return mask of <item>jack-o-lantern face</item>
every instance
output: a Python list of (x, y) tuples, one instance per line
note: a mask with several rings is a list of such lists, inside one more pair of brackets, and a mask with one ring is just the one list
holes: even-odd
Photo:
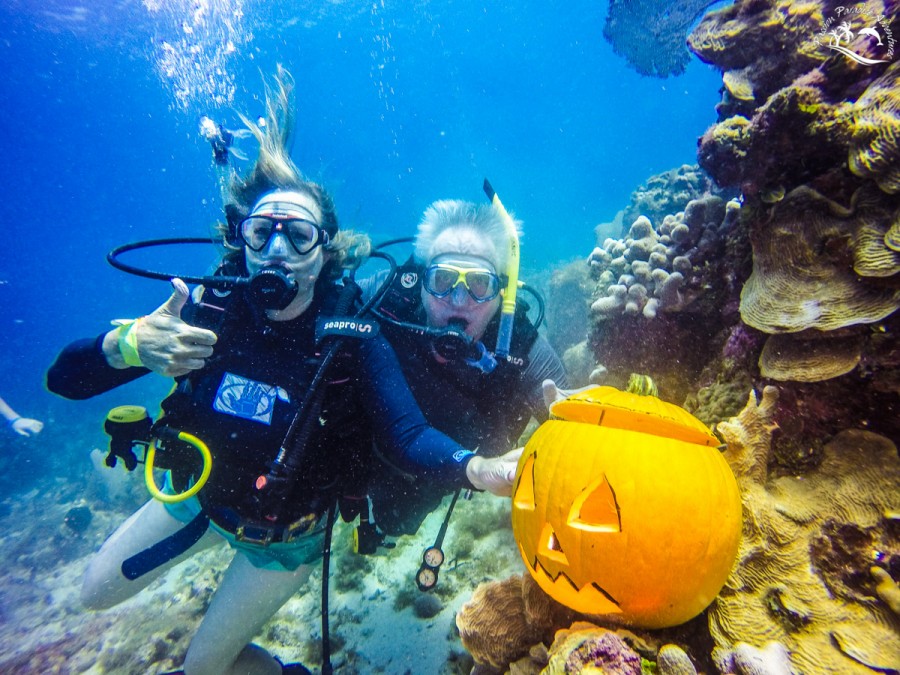
[(619, 621), (649, 628), (677, 625), (695, 616), (713, 600), (726, 580), (735, 559), (741, 531), (741, 504), (734, 476), (716, 447), (718, 442), (703, 424), (684, 410), (651, 397), (624, 393), (610, 387), (599, 387), (553, 405), (554, 419), (542, 425), (534, 434), (520, 460), (513, 495), (513, 528), (524, 562), (539, 585), (555, 599), (583, 613), (616, 615)]

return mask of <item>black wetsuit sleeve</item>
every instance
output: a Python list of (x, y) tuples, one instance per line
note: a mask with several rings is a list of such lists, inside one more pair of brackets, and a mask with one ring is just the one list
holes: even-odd
[(528, 408), (533, 416), (540, 422), (548, 420), (548, 411), (543, 399), (542, 382), (548, 379), (553, 380), (559, 388), (563, 389), (569, 386), (565, 369), (560, 358), (544, 336), (540, 335), (534, 342), (528, 356), (528, 364), (523, 374), (524, 387)]
[(46, 386), (49, 391), (68, 399), (81, 400), (93, 397), (136, 379), (150, 372), (147, 368), (135, 367), (124, 369), (116, 369), (109, 365), (101, 349), (105, 333), (93, 339), (84, 339), (73, 342), (63, 349), (49, 369), (46, 376)]
[(404, 470), (445, 481), (450, 485), (471, 487), (465, 475), (466, 467), (473, 454), (444, 434), (429, 426), (406, 382), (392, 346), (381, 336), (361, 341), (360, 350), (361, 365), (360, 384), (362, 392), (369, 405), (376, 442), (391, 461)]

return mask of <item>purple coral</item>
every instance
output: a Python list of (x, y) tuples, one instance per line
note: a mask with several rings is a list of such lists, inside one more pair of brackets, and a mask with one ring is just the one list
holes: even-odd
[(736, 364), (742, 364), (748, 361), (748, 354), (751, 361), (756, 360), (766, 338), (764, 334), (742, 323), (738, 323), (732, 328), (721, 354), (727, 360)]
[(579, 673), (587, 666), (601, 667), (604, 672), (615, 673), (619, 675), (641, 675), (641, 660), (639, 655), (614, 633), (605, 631), (583, 641), (568, 657), (565, 664), (565, 673)]

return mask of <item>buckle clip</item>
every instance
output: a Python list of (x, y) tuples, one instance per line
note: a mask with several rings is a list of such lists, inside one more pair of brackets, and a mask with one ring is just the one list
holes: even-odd
[(274, 540), (275, 528), (264, 528), (249, 524), (245, 522), (241, 522), (237, 527), (234, 534), (237, 541), (246, 542), (259, 545), (266, 547)]
[(283, 534), (283, 542), (289, 542), (297, 538), (310, 532), (318, 521), (315, 513), (308, 513), (286, 527)]

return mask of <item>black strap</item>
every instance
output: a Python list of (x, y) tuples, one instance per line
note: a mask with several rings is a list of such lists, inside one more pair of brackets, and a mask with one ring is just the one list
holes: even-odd
[(121, 564), (121, 570), (124, 577), (130, 580), (134, 580), (170, 561), (182, 554), (199, 541), (206, 532), (210, 522), (209, 517), (202, 511), (186, 525), (171, 535), (127, 559)]
[(333, 669), (330, 658), (329, 606), (328, 601), (329, 578), (332, 532), (335, 521), (335, 506), (332, 502), (327, 514), (327, 521), (323, 545), (321, 612), (322, 634), (322, 675), (332, 675)]

